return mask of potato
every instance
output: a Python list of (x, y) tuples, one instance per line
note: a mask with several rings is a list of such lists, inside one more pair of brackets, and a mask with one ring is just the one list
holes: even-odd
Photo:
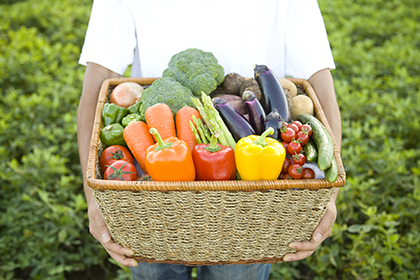
[(261, 100), (261, 93), (260, 88), (257, 82), (254, 78), (250, 78), (250, 79), (245, 80), (245, 82), (243, 83), (241, 88), (239, 92), (239, 96), (242, 96), (244, 92), (248, 90), (254, 92), (254, 93), (258, 100)]
[(298, 115), (303, 114), (307, 114), (314, 115), (314, 105), (310, 97), (309, 97), (305, 95), (296, 95), (292, 100), (292, 110), (291, 115), (292, 119), (296, 119)]
[(297, 94), (297, 88), (295, 84), (288, 79), (284, 78), (279, 78), (280, 81), (284, 89), (289, 91), (290, 94), (293, 99)]
[(289, 90), (288, 89), (284, 89), (284, 92), (286, 96), (288, 108), (289, 111), (292, 112), (293, 104), (293, 100), (291, 99), (293, 99), (291, 95)]
[(225, 92), (225, 93), (239, 95), (239, 90), (240, 92), (241, 87), (245, 80), (246, 79), (239, 74), (235, 73), (230, 73), (226, 75), (224, 80), (222, 84), (222, 87)]

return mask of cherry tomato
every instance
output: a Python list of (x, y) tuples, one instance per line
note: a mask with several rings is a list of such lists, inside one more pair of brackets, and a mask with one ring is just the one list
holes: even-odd
[(293, 124), (297, 126), (300, 132), (302, 125), (302, 123), (301, 122), (296, 120), (297, 121), (293, 121)]
[(133, 181), (137, 180), (137, 174), (135, 166), (130, 162), (128, 161), (118, 160), (113, 163), (105, 170), (104, 175), (104, 179), (107, 180), (116, 180), (129, 181)]
[(302, 178), (303, 174), (303, 171), (302, 166), (301, 166), (298, 164), (293, 164), (289, 167), (288, 172), (288, 173), (292, 178), (297, 179), (298, 179)]
[(286, 142), (290, 142), (294, 139), (296, 135), (295, 131), (291, 128), (285, 128), (284, 133), (282, 129), (281, 135), (281, 139)]
[(293, 180), (293, 179), (287, 172), (286, 174), (282, 174), (281, 177), (282, 180)]
[(284, 146), (284, 147), (286, 151), (286, 154), (288, 154), (287, 148), (289, 143), (284, 141), (280, 143)]
[(303, 132), (307, 132), (305, 133), (310, 137), (312, 134), (312, 127), (308, 124), (303, 124), (301, 128), (302, 133)]
[(288, 173), (288, 169), (291, 164), (292, 166), (292, 162), (291, 159), (287, 158), (285, 158), (285, 160), (283, 164), (283, 167), (281, 172), (282, 174), (287, 173)]
[(292, 160), (293, 164), (305, 165), (304, 164), (306, 163), (306, 159), (305, 155), (304, 155), (301, 153), (294, 153), (296, 154), (292, 155)]
[(314, 179), (315, 177), (315, 172), (310, 168), (303, 168), (302, 172), (303, 174), (302, 179)]
[(290, 128), (294, 130), (296, 134), (299, 130), (299, 128), (296, 124), (292, 123), (288, 125), (288, 128)]
[(107, 169), (107, 165), (111, 165), (113, 163), (118, 160), (129, 161), (134, 164), (134, 160), (132, 155), (127, 148), (124, 147), (120, 145), (112, 145), (103, 150), (99, 160), (101, 170), (104, 171)]
[(300, 153), (302, 151), (302, 147), (299, 141), (295, 140), (291, 142), (290, 142), (287, 148), (287, 152), (288, 150), (289, 154), (294, 155), (296, 153)]
[(152, 181), (151, 176), (148, 174), (144, 174), (146, 175), (143, 175), (137, 178), (137, 181)]
[(296, 135), (296, 139), (300, 141), (300, 143), (302, 146), (307, 144), (307, 143), (309, 139), (309, 137), (307, 133), (303, 131), (299, 131)]

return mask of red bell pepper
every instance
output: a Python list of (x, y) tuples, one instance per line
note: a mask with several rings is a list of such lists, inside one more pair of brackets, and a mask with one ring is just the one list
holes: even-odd
[(234, 153), (233, 149), (231, 147), (222, 145), (217, 142), (217, 138), (218, 134), (217, 132), (212, 136), (210, 144), (197, 144), (194, 148), (192, 154), (195, 167), (196, 171), (196, 180), (207, 180), (211, 181), (220, 180), (231, 180), (235, 179), (236, 175), (236, 167)]

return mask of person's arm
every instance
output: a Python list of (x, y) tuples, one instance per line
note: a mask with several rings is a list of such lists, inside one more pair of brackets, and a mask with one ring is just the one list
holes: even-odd
[(82, 93), (78, 109), (77, 122), (77, 135), (80, 161), (82, 170), (83, 178), (84, 190), (87, 202), (89, 222), (89, 229), (91, 233), (103, 246), (112, 258), (122, 265), (127, 266), (138, 266), (135, 260), (125, 257), (134, 255), (132, 250), (123, 247), (113, 242), (107, 227), (99, 211), (96, 201), (90, 188), (86, 182), (86, 171), (91, 137), (96, 107), (97, 102), (101, 85), (104, 80), (110, 78), (118, 78), (120, 75), (104, 67), (94, 63), (87, 63), (87, 65), (84, 77)]
[[(326, 117), (331, 128), (336, 142), (339, 149), (341, 149), (342, 128), (341, 125), (341, 117), (335, 93), (332, 75), (329, 69), (324, 69), (317, 72), (308, 79), (316, 93)], [(313, 233), (311, 241), (296, 242), (292, 242), (289, 246), (297, 250), (297, 252), (293, 254), (288, 254), (284, 257), (284, 261), (296, 261), (304, 259), (312, 255), (316, 248), (331, 234), (332, 228), (336, 218), (337, 212), (335, 203), (338, 195), (338, 188), (330, 203), (325, 213), (318, 226)]]

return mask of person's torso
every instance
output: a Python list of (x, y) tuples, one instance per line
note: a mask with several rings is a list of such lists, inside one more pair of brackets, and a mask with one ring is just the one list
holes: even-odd
[(274, 69), (278, 76), (283, 76), (284, 67), (284, 32), (286, 20), (288, 1), (266, 0), (185, 0), (178, 1), (162, 0), (145, 1), (131, 0), (129, 2), (135, 23), (138, 47), (135, 59), (132, 68), (132, 76), (153, 77), (160, 77), (167, 65), (172, 55), (189, 48), (197, 48), (213, 53), (224, 68), (226, 73), (236, 72), (246, 77), (253, 77), (253, 64), (265, 64)]

